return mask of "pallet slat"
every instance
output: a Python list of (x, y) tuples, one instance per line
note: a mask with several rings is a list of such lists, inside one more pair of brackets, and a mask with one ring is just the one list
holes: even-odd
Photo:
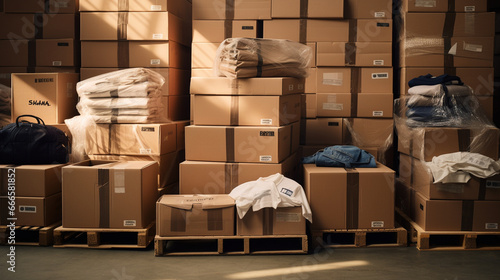
[[(15, 239), (16, 245), (41, 246), (53, 246), (53, 231), (62, 224), (60, 221), (49, 226), (43, 227), (33, 226), (15, 226)], [(8, 241), (7, 239), (10, 234), (10, 228), (6, 226), (0, 226), (0, 245), (7, 245)]]
[(407, 247), (407, 230), (397, 224), (397, 227), (393, 229), (346, 229), (324, 230), (312, 230), (313, 246), (333, 248), (348, 248), (371, 247)]

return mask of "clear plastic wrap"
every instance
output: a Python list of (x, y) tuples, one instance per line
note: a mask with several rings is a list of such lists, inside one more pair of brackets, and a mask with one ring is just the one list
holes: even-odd
[(271, 77), (290, 77), (305, 78), (308, 74), (307, 70), (312, 56), (312, 51), (310, 47), (300, 43), (287, 40), (274, 39), (228, 38), (221, 43), (217, 51), (214, 66), (215, 76), (225, 76), (229, 78)]
[(8, 87), (1, 84), (0, 85), (0, 127), (2, 127), (10, 123), (11, 121), (11, 88)]

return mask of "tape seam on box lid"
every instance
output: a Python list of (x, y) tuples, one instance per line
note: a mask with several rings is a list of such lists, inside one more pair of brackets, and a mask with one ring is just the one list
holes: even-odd
[(361, 73), (360, 75), (361, 69), (359, 68), (352, 68), (351, 75), (351, 112), (350, 116), (355, 117), (358, 115), (358, 103), (359, 97), (358, 95), (360, 87), (361, 81)]
[(346, 215), (347, 229), (358, 229), (359, 205), (359, 173), (356, 169), (352, 168), (344, 168), (347, 172), (347, 208)]
[(239, 96), (235, 96), (234, 95), (230, 96), (231, 100), (230, 115), (230, 125), (233, 126), (237, 126), (239, 123)]
[(232, 175), (232, 167), (231, 169), (232, 164), (230, 163), (225, 163), (224, 178), (224, 192), (225, 194), (229, 194), (231, 190), (232, 186), (231, 183), (232, 183), (231, 179)]
[(235, 0), (226, 0), (226, 11), (225, 18), (231, 20), (233, 20), (235, 15), (234, 11), (235, 5)]
[(235, 133), (234, 128), (230, 127), (227, 127), (225, 132), (226, 140), (226, 155), (227, 161), (232, 163), (233, 162), (235, 161), (235, 142), (234, 144)]
[[(454, 30), (456, 19), (456, 13), (452, 12), (449, 12), (445, 14), (445, 21), (443, 29), (442, 37), (444, 40), (444, 48), (443, 52), (444, 56), (444, 67), (446, 68), (450, 67), (454, 67), (454, 56), (448, 53), (451, 48), (451, 38), (452, 38), (454, 34)], [(448, 2), (452, 2), (454, 1), (450, 1)]]
[(36, 66), (36, 41), (34, 40), (29, 40), (28, 43), (28, 66)]
[[(43, 18), (44, 14), (40, 13), (36, 13), (33, 15), (35, 30), (35, 39), (43, 39), (44, 27), (44, 20)], [(48, 1), (49, 0), (46, 0), (46, 8), (47, 10)]]
[(121, 68), (128, 68), (129, 66), (129, 41), (119, 41), (117, 42), (118, 46), (118, 58), (117, 56), (118, 62), (118, 67)]
[(230, 185), (231, 187), (229, 192), (225, 192), (228, 194), (234, 188), (240, 184), (238, 183), (239, 177), (239, 164), (237, 163), (235, 163), (231, 165), (231, 183)]
[(224, 39), (231, 38), (232, 38), (233, 30), (233, 21), (231, 20), (226, 19), (225, 21), (224, 19)]
[(129, 17), (129, 13), (127, 12), (118, 12), (117, 25), (117, 39), (118, 41), (123, 40), (127, 40), (127, 29)]
[(347, 22), (349, 23), (348, 29), (349, 33), (349, 37), (348, 37), (349, 42), (357, 42), (357, 26), (358, 22), (357, 19), (351, 19)]
[(461, 230), (464, 231), (472, 231), (473, 227), (474, 207), (474, 201), (470, 200), (464, 200), (462, 203), (462, 213)]
[(452, 12), (454, 13), (456, 8), (455, 1), (456, 0), (448, 0), (448, 12)]
[(307, 43), (307, 19), (300, 19), (299, 22), (300, 26), (299, 27), (299, 42), (305, 44)]
[(458, 137), (459, 151), (466, 152), (470, 151), (471, 137), (471, 131), (468, 129), (458, 129), (457, 134)]
[(99, 224), (98, 222), (100, 228), (110, 228), (110, 202), (109, 187), (110, 189), (109, 182), (109, 169), (104, 169), (100, 168), (98, 171), (98, 194), (99, 200), (98, 198), (99, 208)]
[(480, 180), (479, 193), (478, 200), (485, 200), (486, 198), (486, 179), (478, 179)]
[(129, 9), (129, 0), (118, 0), (118, 11), (128, 11)]

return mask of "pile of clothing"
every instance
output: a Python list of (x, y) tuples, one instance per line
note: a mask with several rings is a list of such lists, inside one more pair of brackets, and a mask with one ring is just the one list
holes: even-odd
[(11, 121), (11, 88), (8, 87), (1, 84), (0, 85), (0, 127), (2, 127), (10, 123)]
[(80, 98), (77, 108), (80, 114), (84, 116), (91, 116), (96, 123), (147, 123), (164, 121), (162, 116), (163, 106), (161, 99), (161, 88), (165, 81), (161, 75), (151, 70), (143, 68), (130, 68), (100, 75), (77, 83), (77, 91)]
[(271, 77), (290, 77), (305, 78), (308, 72), (307, 71), (312, 55), (312, 51), (310, 47), (300, 43), (286, 40), (272, 39), (229, 38), (223, 41), (218, 49), (214, 66), (216, 75), (232, 78)]
[(319, 167), (332, 167), (355, 168), (376, 168), (377, 165), (374, 156), (367, 152), (355, 146), (345, 145), (337, 145), (333, 146), (327, 147), (318, 151), (313, 155), (305, 157), (301, 160), (303, 164), (315, 164)]

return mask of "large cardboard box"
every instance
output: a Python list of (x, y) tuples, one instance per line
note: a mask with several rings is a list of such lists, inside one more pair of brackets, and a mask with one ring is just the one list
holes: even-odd
[(228, 38), (236, 38), (240, 37), (253, 38), (257, 38), (262, 37), (262, 23), (260, 23), (256, 20), (193, 20), (193, 43), (220, 43)]
[(80, 40), (149, 40), (154, 41), (158, 40), (163, 41), (172, 40), (187, 46), (190, 44), (191, 38), (187, 29), (188, 25), (175, 15), (167, 12), (87, 12), (81, 14), (80, 35)]
[(35, 40), (26, 40), (20, 39), (18, 40), (0, 40), (0, 50), (2, 50), (0, 53), (0, 61), (2, 62), (2, 66), (7, 67), (24, 67), (35, 66), (36, 60), (35, 53), (36, 55), (36, 47)]
[[(393, 30), (393, 21), (390, 19), (359, 19), (351, 23), (351, 29), (356, 28), (355, 42), (366, 42), (364, 43), (373, 42), (392, 42)], [(352, 26), (354, 22), (355, 26)]]
[(165, 42), (143, 41), (82, 41), (81, 48), (82, 67), (87, 67), (91, 68), (96, 67), (118, 68), (139, 67), (170, 67), (184, 69), (188, 69), (190, 53), (188, 48), (173, 41)]
[(446, 127), (442, 128), (420, 128), (413, 131), (403, 126), (398, 125), (397, 129), (398, 137), (398, 151), (400, 152), (428, 162), (435, 156), (462, 151), (466, 151), (475, 153), (479, 153), (494, 159), (498, 159), (498, 147), (500, 130), (494, 127), (488, 128), (466, 129)]
[(306, 221), (302, 214), (302, 207), (291, 207), (287, 208), (279, 208), (275, 209), (271, 208), (264, 208), (256, 212), (255, 212), (250, 209), (241, 220), (238, 216), (236, 224), (237, 235), (242, 236), (252, 236), (275, 235), (302, 235), (306, 234)]
[(65, 119), (71, 118), (77, 114), (76, 107), (77, 101), (76, 84), (79, 80), (79, 75), (75, 73), (20, 73), (12, 75), (12, 119), (14, 120), (19, 116), (25, 114), (35, 115), (43, 119), (45, 123), (63, 123)]
[(455, 12), (459, 13), (468, 12), (486, 12), (487, 8), (488, 0), (433, 0), (429, 1), (425, 0), (403, 0), (402, 5), (403, 11), (408, 12)]
[(273, 19), (271, 20), (265, 20), (263, 23), (263, 38), (274, 39), (281, 39), (293, 41), (298, 42), (305, 42), (304, 36), (305, 26), (305, 20), (293, 19)]
[(304, 85), (304, 92), (307, 93), (316, 93), (317, 91), (317, 68), (310, 68), (308, 69), (309, 75), (310, 76), (306, 77)]
[(167, 1), (169, 0), (129, 0), (125, 1), (115, 0), (80, 0), (79, 10), (82, 12), (144, 12), (168, 12), (186, 20), (191, 20), (191, 1), (187, 0)]
[[(472, 225), (472, 214), (470, 210), (468, 214), (466, 210), (464, 213), (464, 201), (460, 200), (431, 200), (427, 199), (421, 194), (413, 191), (411, 204), (412, 206), (411, 213), (411, 217), (424, 231), (452, 231), (471, 230), (471, 228), (467, 229), (466, 223), (463, 223), (463, 214), (468, 215), (469, 225)], [(470, 201), (469, 204), (474, 202)]]
[(227, 195), (164, 195), (157, 201), (156, 206), (157, 235), (164, 237), (173, 236), (234, 236), (234, 225), (235, 201)]
[[(48, 197), (27, 197), (15, 196), (15, 204), (14, 217), (18, 219), (15, 222), (17, 226), (26, 226), (41, 227), (50, 226), (60, 221), (61, 221), (61, 194), (60, 192)], [(6, 219), (13, 218), (7, 208), (8, 202), (10, 197), (1, 196), (0, 201), (3, 207), (0, 211), (0, 224), (7, 225), (11, 222)]]
[(455, 200), (475, 200), (479, 199), (480, 187), (482, 187), (480, 179), (474, 177), (466, 183), (455, 183), (451, 184), (433, 183), (433, 177), (430, 169), (426, 166), (424, 162), (406, 155), (400, 153), (399, 162), (399, 177), (404, 185), (411, 187), (428, 199)]
[(376, 168), (369, 168), (347, 169), (341, 168), (319, 167), (313, 164), (304, 164), (304, 170), (305, 190), (314, 218), (311, 228), (317, 230), (340, 229), (394, 228), (394, 171), (378, 163)]
[(245, 79), (231, 79), (223, 77), (193, 77), (191, 80), (191, 94), (226, 95), (264, 95), (268, 96), (273, 95), (279, 95), (304, 93), (304, 79), (288, 77), (251, 78)]
[(334, 93), (336, 94), (320, 93), (316, 94), (316, 107), (317, 117), (360, 117), (383, 118), (392, 118), (393, 98), (393, 92), (387, 93)]
[(40, 39), (36, 41), (36, 66), (55, 67), (70, 67), (79, 66), (80, 62), (79, 51), (79, 43), (72, 39)]
[(348, 42), (350, 37), (349, 36), (349, 31), (350, 25), (348, 20), (307, 20), (307, 29), (306, 42)]
[(360, 67), (392, 67), (392, 43), (388, 42), (359, 42), (355, 44), (356, 50), (355, 56), (354, 65)]
[(394, 123), (392, 119), (359, 118), (350, 118), (348, 119), (344, 118), (345, 134), (346, 134), (344, 144), (353, 144), (359, 147), (390, 147), (393, 141), (393, 137)]
[(180, 194), (229, 194), (232, 189), (243, 183), (256, 180), (261, 177), (266, 177), (278, 173), (293, 179), (296, 175), (295, 173), (299, 160), (299, 155), (295, 153), (280, 163), (275, 164), (255, 163), (231, 163), (215, 162), (193, 161), (185, 161), (180, 164), (180, 183), (179, 188)]
[(392, 14), (393, 8), (391, 0), (345, 0), (345, 18), (356, 19), (370, 19), (374, 18), (379, 19), (392, 19)]
[(294, 95), (276, 96), (264, 96), (260, 95), (256, 96), (220, 95), (215, 96), (203, 95), (192, 95), (193, 125), (227, 125), (258, 126), (272, 126), (276, 127), (299, 121), (300, 119), (300, 94), (292, 94)]
[(301, 144), (308, 145), (323, 145), (327, 146), (334, 145), (340, 145), (344, 143), (344, 139), (345, 133), (343, 125), (343, 118), (317, 118), (313, 119), (302, 120), (302, 124), (301, 127), (302, 131), (301, 136)]
[(392, 68), (360, 68), (338, 67), (320, 67), (316, 69), (316, 93), (323, 93), (387, 93), (393, 91), (393, 77)]
[(472, 231), (476, 231), (485, 232), (492, 231), (496, 232), (500, 231), (499, 225), (500, 223), (500, 201), (474, 201)]
[[(56, 39), (67, 38), (76, 39), (78, 38), (78, 34), (77, 30), (78, 26), (77, 22), (78, 18), (73, 14), (43, 14), (39, 13), (35, 14), (12, 14), (0, 14), (0, 39), (18, 40), (19, 39)], [(26, 1), (21, 2), (15, 1), (24, 4)]]
[(290, 154), (294, 152), (292, 143), (299, 138), (299, 129), (293, 125), (287, 125), (279, 127), (250, 127), (239, 126), (235, 127), (223, 126), (188, 126), (185, 131), (186, 135), (186, 160), (209, 161), (251, 163), (278, 163), (287, 158)]
[(205, 20), (228, 19), (248, 19), (252, 20), (269, 19), (271, 18), (271, 0), (250, 0), (240, 1), (231, 5), (231, 2), (224, 0), (192, 0), (193, 8), (193, 20)]
[(213, 68), (214, 64), (214, 61), (216, 57), (218, 47), (219, 47), (220, 43), (193, 43), (191, 48), (192, 50), (191, 66), (193, 69), (200, 68)]
[[(189, 82), (190, 76), (189, 70), (180, 69), (174, 68), (147, 68), (158, 73), (164, 77), (165, 82), (161, 88), (161, 93), (163, 96), (184, 95), (189, 94)], [(80, 76), (81, 80), (83, 80), (99, 75), (107, 73), (114, 71), (120, 70), (120, 68), (80, 68)]]
[(79, 0), (50, 0), (46, 1), (34, 0), (26, 0), (22, 1), (10, 0), (4, 0), (4, 12), (11, 13), (44, 13), (42, 12), (53, 14), (75, 14), (78, 10)]
[(0, 196), (7, 196), (9, 191), (8, 189), (9, 185), (8, 179), (12, 177), (12, 174), (15, 174), (15, 195), (22, 197), (47, 197), (61, 192), (61, 168), (66, 164), (59, 164), (55, 165), (34, 165), (8, 166), (0, 167), (0, 173), (2, 173), (0, 184), (1, 188)]
[(158, 164), (153, 161), (133, 161), (127, 162), (105, 161), (94, 161), (90, 160), (63, 167), (63, 211), (62, 226), (68, 228), (111, 228), (115, 229), (144, 228), (154, 221), (155, 209), (155, 203), (158, 192)]
[(340, 19), (344, 17), (344, 0), (310, 0), (306, 2), (307, 6), (303, 5), (302, 1), (298, 0), (272, 0), (272, 18), (340, 18)]

